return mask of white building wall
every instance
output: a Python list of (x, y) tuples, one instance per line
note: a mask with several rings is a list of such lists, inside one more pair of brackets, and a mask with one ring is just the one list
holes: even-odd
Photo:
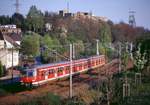
[(13, 66), (17, 66), (19, 63), (19, 51), (13, 51), (13, 60), (12, 57), (12, 51), (8, 51), (7, 58), (7, 64), (5, 65), (7, 69), (8, 68), (12, 67), (12, 63), (13, 61)]
[(14, 41), (19, 45), (22, 43), (19, 41)]
[(0, 49), (4, 48), (4, 40), (0, 40)]
[(0, 61), (1, 61), (4, 66), (5, 64), (6, 69), (12, 67), (12, 60), (13, 62), (13, 66), (17, 66), (19, 63), (19, 51), (15, 51), (14, 49), (13, 54), (13, 61), (12, 58), (12, 50), (10, 49), (0, 49)]
[(3, 66), (4, 64), (6, 67), (7, 63), (7, 53), (6, 49), (0, 49), (0, 60)]
[(6, 48), (8, 48), (8, 49), (13, 47), (13, 45), (9, 42), (6, 40), (5, 39), (6, 44)]

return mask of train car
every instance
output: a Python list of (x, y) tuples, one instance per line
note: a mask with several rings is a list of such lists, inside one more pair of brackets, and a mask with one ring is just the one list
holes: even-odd
[[(46, 64), (40, 65), (33, 67), (30, 69), (25, 70), (25, 75), (21, 78), (21, 82), (24, 84), (30, 84), (34, 86), (37, 86), (45, 83), (52, 80), (65, 77), (68, 76), (69, 76), (70, 72), (70, 62), (68, 61), (64, 61), (66, 62), (54, 63), (50, 64)], [(72, 74), (74, 74), (86, 71), (90, 69), (95, 69), (93, 68), (99, 67), (105, 64), (105, 56), (103, 55), (98, 55), (100, 56), (95, 56), (83, 59), (75, 60), (72, 61)]]

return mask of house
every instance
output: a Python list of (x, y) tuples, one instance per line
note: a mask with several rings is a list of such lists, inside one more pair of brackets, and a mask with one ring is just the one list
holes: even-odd
[(52, 29), (52, 24), (50, 23), (46, 23), (45, 26), (46, 31), (51, 31)]
[[(4, 32), (0, 31), (0, 61), (2, 62), (2, 66), (3, 64), (6, 68), (7, 69), (13, 66), (17, 66), (19, 63), (19, 52), (18, 48), (20, 47), (21, 37), (21, 33), (17, 33), (13, 32), (14, 33), (10, 33), (9, 34), (9, 29), (7, 33), (6, 31)], [(12, 27), (10, 30), (13, 30)], [(16, 28), (13, 29), (16, 30)], [(6, 28), (5, 30), (7, 30)]]
[(0, 31), (3, 33), (21, 33), (21, 29), (16, 27), (16, 25), (0, 25)]
[(92, 16), (92, 13), (84, 12), (79, 12), (75, 13), (73, 17), (76, 19), (82, 19), (80, 18), (84, 19), (89, 18), (89, 20)]
[(59, 16), (64, 17), (65, 15), (66, 14), (70, 12), (66, 9), (67, 10), (60, 10), (59, 12)]

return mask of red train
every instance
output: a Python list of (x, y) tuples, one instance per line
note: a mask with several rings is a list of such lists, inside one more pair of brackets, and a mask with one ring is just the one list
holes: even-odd
[[(65, 62), (56, 63), (40, 65), (34, 67), (30, 69), (25, 70), (25, 75), (21, 78), (21, 82), (25, 84), (31, 84), (35, 86), (37, 86), (46, 82), (52, 80), (65, 77), (68, 76), (69, 76), (70, 70), (70, 63), (69, 61), (65, 61)], [(105, 64), (105, 56), (103, 55), (98, 55), (100, 56), (95, 56), (84, 59), (74, 60), (72, 62), (72, 74), (73, 74), (86, 71), (90, 69), (92, 69), (98, 67), (99, 67)]]

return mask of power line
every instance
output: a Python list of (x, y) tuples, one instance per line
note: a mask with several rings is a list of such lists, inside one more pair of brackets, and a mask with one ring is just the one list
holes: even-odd
[(16, 3), (14, 4), (16, 8), (16, 13), (19, 13), (19, 9), (20, 3), (19, 5), (19, 0), (16, 0)]

